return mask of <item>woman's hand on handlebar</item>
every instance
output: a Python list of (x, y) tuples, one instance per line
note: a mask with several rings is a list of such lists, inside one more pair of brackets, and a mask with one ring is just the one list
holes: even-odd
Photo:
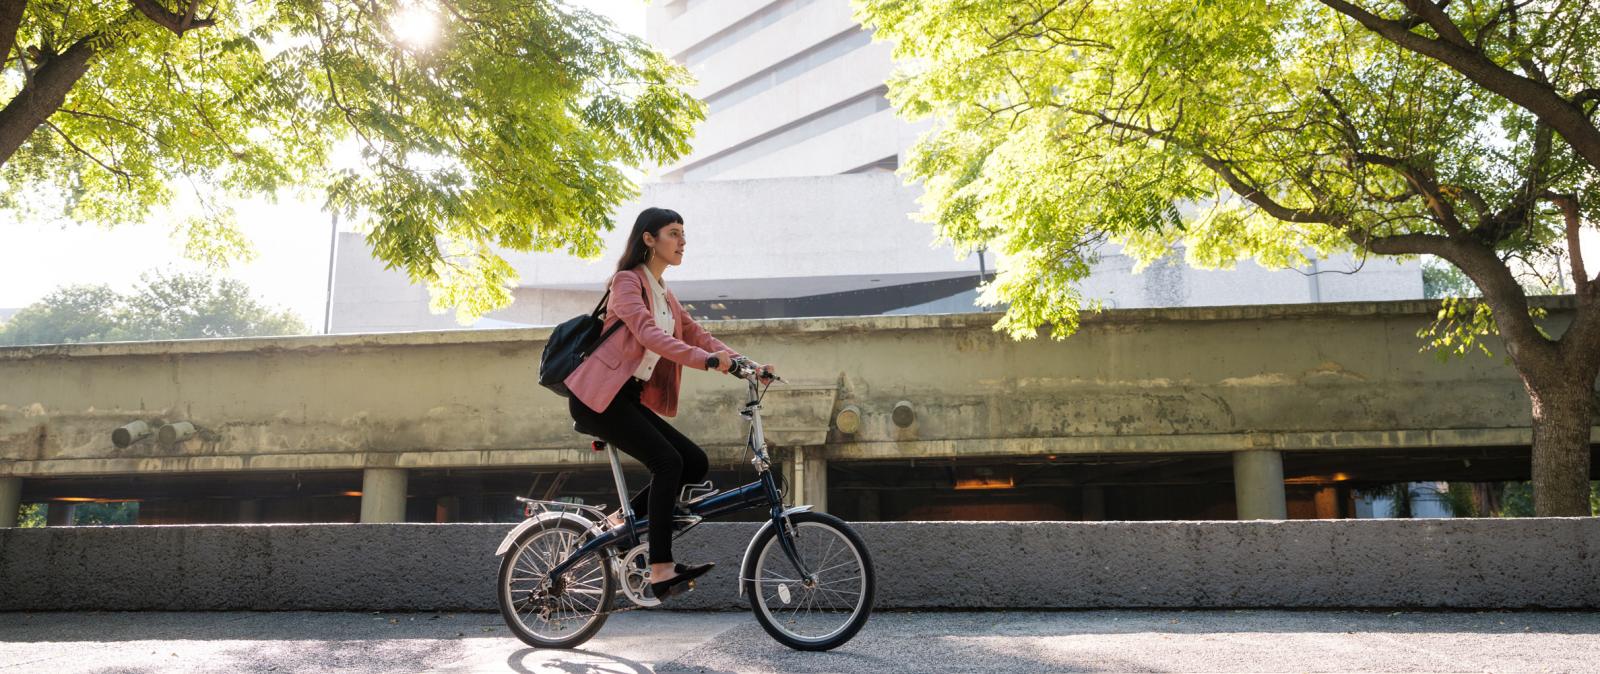
[(720, 350), (713, 354), (708, 362), (708, 367), (722, 373), (728, 373), (733, 361), (731, 352)]

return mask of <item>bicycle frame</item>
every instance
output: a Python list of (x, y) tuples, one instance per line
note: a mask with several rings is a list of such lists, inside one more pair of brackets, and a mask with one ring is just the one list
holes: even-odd
[[(780, 544), (787, 558), (803, 579), (812, 575), (799, 558), (791, 536), (792, 530), (787, 521), (789, 514), (810, 509), (810, 505), (785, 509), (781, 491), (773, 474), (762, 431), (759, 397), (760, 393), (757, 378), (753, 375), (747, 379), (749, 398), (739, 412), (748, 422), (747, 447), (753, 454), (752, 462), (758, 473), (758, 480), (732, 490), (707, 497), (688, 506), (690, 514), (709, 519), (752, 508), (766, 506), (770, 512), (770, 520), (766, 526), (778, 526)], [(608, 445), (607, 450), (624, 517), (624, 525), (601, 533), (574, 551), (565, 559), (547, 572), (546, 577), (557, 577), (592, 554), (616, 554), (614, 547), (626, 537), (631, 547), (638, 544), (641, 532), (648, 531), (649, 519), (638, 519), (630, 506), (627, 488), (616, 447)], [(506, 537), (508, 543), (521, 533), (523, 527), (519, 527)], [(529, 520), (526, 524), (530, 525), (537, 520)]]

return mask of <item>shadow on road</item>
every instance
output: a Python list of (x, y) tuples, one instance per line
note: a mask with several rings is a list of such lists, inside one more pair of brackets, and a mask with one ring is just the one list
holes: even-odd
[[(506, 659), (507, 669), (522, 674), (546, 674), (550, 672), (562, 672), (572, 674), (652, 674), (651, 668), (642, 663), (629, 659), (588, 650), (548, 651), (527, 647), (514, 653)], [(531, 658), (537, 660), (532, 667), (525, 662)]]

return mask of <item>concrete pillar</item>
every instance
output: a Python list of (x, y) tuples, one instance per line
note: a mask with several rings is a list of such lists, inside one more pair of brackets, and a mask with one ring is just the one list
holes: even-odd
[(861, 521), (873, 522), (884, 521), (882, 514), (882, 494), (877, 491), (862, 490), (858, 492), (858, 512), (856, 520)]
[(788, 505), (813, 505), (816, 512), (827, 512), (827, 491), (826, 460), (823, 447), (798, 447), (791, 450), (782, 462), (782, 473), (788, 489), (787, 499)]
[(1287, 519), (1282, 457), (1280, 452), (1269, 449), (1233, 452), (1233, 464), (1237, 514), (1238, 520), (1265, 519)]
[(1321, 519), (1336, 519), (1341, 518), (1338, 489), (1333, 486), (1323, 486), (1314, 494), (1314, 503), (1316, 510), (1316, 518)]
[(238, 502), (237, 522), (245, 524), (259, 523), (260, 519), (261, 503), (260, 499), (243, 499)]
[(827, 475), (827, 461), (824, 454), (825, 448), (820, 446), (803, 448), (806, 491), (809, 504), (815, 506), (814, 510), (818, 512), (828, 512)]
[(805, 502), (801, 498), (804, 485), (797, 479), (797, 456), (800, 450), (785, 448), (781, 451), (775, 447), (769, 447), (769, 454), (775, 463), (773, 469), (778, 470), (782, 478), (782, 483), (784, 490), (784, 500), (787, 505), (793, 505)]
[(21, 477), (0, 477), (0, 528), (13, 527), (17, 526), (20, 505), (21, 483)]
[(407, 473), (405, 469), (385, 468), (369, 468), (364, 470), (360, 517), (361, 523), (375, 523), (404, 522), (406, 513)]
[(1103, 488), (1090, 486), (1082, 489), (1081, 501), (1080, 520), (1085, 521), (1102, 521), (1106, 519), (1105, 508), (1105, 493)]
[(444, 496), (435, 498), (435, 523), (449, 523), (459, 521), (461, 509), (460, 498), (455, 496)]
[(69, 526), (73, 525), (76, 506), (71, 503), (56, 501), (47, 504), (46, 521), (46, 526)]

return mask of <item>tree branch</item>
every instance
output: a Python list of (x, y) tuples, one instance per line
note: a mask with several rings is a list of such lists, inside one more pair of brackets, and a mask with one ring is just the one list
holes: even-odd
[[(1406, 49), (1434, 59), (1452, 68), (1473, 82), (1531, 112), (1563, 136), (1578, 154), (1596, 169), (1600, 169), (1600, 131), (1577, 104), (1564, 98), (1549, 85), (1505, 69), (1470, 44), (1460, 44), (1446, 39), (1433, 39), (1410, 31), (1405, 24), (1378, 16), (1346, 0), (1318, 0), (1324, 5), (1355, 20), (1373, 32)], [(1406, 0), (1406, 4), (1424, 12), (1438, 8), (1426, 0)], [(1430, 22), (1430, 26), (1444, 35), (1444, 30)]]
[(1175, 138), (1172, 134), (1151, 128), (1120, 121), (1108, 116), (1102, 112), (1078, 109), (1068, 109), (1072, 112), (1098, 119), (1105, 125), (1142, 134), (1150, 138), (1173, 144), (1196, 156), (1206, 167), (1222, 178), (1231, 190), (1274, 217), (1288, 222), (1334, 224), (1334, 217), (1330, 214), (1312, 209), (1296, 209), (1282, 205), (1267, 195), (1258, 187), (1234, 170), (1228, 161), (1212, 156)]
[(1347, 230), (1347, 235), (1355, 243), (1375, 253), (1391, 255), (1435, 255), (1453, 264), (1470, 278), (1483, 294), (1484, 301), (1489, 304), (1497, 325), (1513, 358), (1519, 362), (1546, 372), (1558, 362), (1558, 346), (1541, 334), (1530, 315), (1526, 295), (1506, 264), (1496, 256), (1492, 250), (1470, 239), (1418, 233), (1380, 236), (1357, 230)]
[(1581, 224), (1581, 214), (1577, 195), (1544, 192), (1541, 196), (1559, 207), (1564, 217), (1565, 232), (1575, 293), (1586, 298), (1591, 294), (1593, 285), (1585, 270), (1579, 243), (1579, 235)]
[(1439, 34), (1442, 39), (1449, 43), (1468, 48), (1474, 48), (1444, 11), (1449, 0), (1445, 0), (1436, 6), (1431, 0), (1404, 0), (1403, 4)]
[(90, 58), (96, 53), (92, 43), (101, 38), (101, 33), (93, 33), (80, 39), (61, 54), (44, 57), (42, 63), (17, 95), (0, 110), (0, 165), (4, 164), (42, 123), (62, 105), (67, 94), (88, 69)]
[(1553, 130), (1541, 120), (1536, 123), (1534, 135), (1534, 148), (1524, 174), (1523, 183), (1516, 197), (1503, 209), (1480, 219), (1479, 223), (1469, 234), (1488, 245), (1494, 246), (1528, 224), (1533, 213), (1535, 203), (1543, 189), (1544, 177), (1543, 170), (1552, 148)]
[(992, 41), (985, 50), (992, 50), (1008, 40), (1020, 34), (1028, 27), (1037, 25), (1066, 4), (1070, 0), (1059, 0), (1055, 5), (1042, 11), (1033, 18), (1019, 23), (1006, 33), (998, 36), (992, 36)]
[(171, 31), (181, 37), (186, 31), (196, 28), (202, 28), (211, 26), (215, 24), (215, 12), (205, 18), (196, 18), (195, 14), (199, 3), (198, 0), (191, 0), (187, 11), (181, 15), (171, 11), (155, 0), (129, 0), (130, 4), (153, 22)]
[(1349, 149), (1354, 152), (1362, 151), (1364, 145), (1358, 130), (1353, 120), (1341, 102), (1327, 88), (1319, 87), (1318, 90), (1334, 110), (1336, 117), (1339, 122), (1338, 129), (1344, 138)]
[(112, 167), (79, 146), (62, 130), (49, 121), (44, 121), (43, 126), (55, 131), (72, 149), (81, 155), (93, 161), (107, 171), (121, 178), (125, 187), (131, 187), (131, 175), (125, 170)]
[(1462, 235), (1465, 231), (1452, 204), (1443, 195), (1436, 181), (1429, 170), (1414, 167), (1402, 160), (1377, 153), (1358, 152), (1353, 155), (1354, 160), (1364, 163), (1384, 166), (1393, 170), (1405, 178), (1415, 191), (1424, 198), (1426, 204), (1433, 213), (1441, 227), (1452, 236)]
[(1456, 193), (1473, 208), (1480, 221), (1491, 213), (1486, 201), (1481, 194), (1474, 190), (1465, 186), (1449, 184), (1441, 184), (1439, 187), (1441, 194)]
[(142, 134), (164, 150), (169, 149), (168, 145), (157, 136), (147, 129), (132, 122), (116, 117), (63, 107), (58, 110), (69, 115), (85, 117), (116, 123), (130, 128)]
[(16, 37), (24, 11), (27, 5), (27, 0), (0, 0), (0, 57), (9, 62), (12, 52), (15, 47)]

